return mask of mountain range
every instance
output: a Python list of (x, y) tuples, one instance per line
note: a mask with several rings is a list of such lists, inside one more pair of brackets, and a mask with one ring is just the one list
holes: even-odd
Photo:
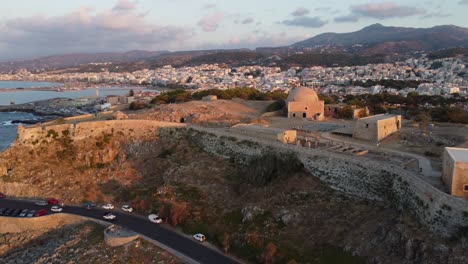
[[(174, 52), (166, 51), (146, 51), (138, 50), (122, 53), (87, 53), (65, 54), (25, 60), (19, 60), (0, 63), (0, 72), (9, 72), (21, 69), (41, 71), (76, 67), (80, 70), (94, 71), (99, 69), (99, 65), (91, 67), (87, 64), (109, 62), (115, 65), (123, 65), (124, 69), (133, 70), (143, 67), (156, 67), (167, 64), (179, 66), (206, 63), (224, 63), (234, 65), (246, 62), (251, 63), (256, 62), (259, 58), (277, 55), (289, 58), (290, 54), (295, 54), (293, 59), (305, 60), (297, 54), (311, 53), (317, 56), (324, 53), (346, 55), (349, 60), (353, 56), (385, 56), (399, 54), (408, 54), (414, 52), (432, 52), (462, 47), (468, 48), (468, 28), (449, 25), (437, 26), (429, 28), (392, 27), (379, 24), (373, 24), (358, 31), (347, 33), (324, 33), (289, 46), (268, 48), (258, 48), (254, 51), (246, 49), (181, 51)], [(363, 62), (370, 61), (364, 58)]]
[(435, 51), (437, 50), (468, 46), (468, 28), (466, 28), (450, 25), (439, 26), (428, 28), (387, 27), (380, 24), (374, 24), (355, 32), (347, 33), (324, 33), (297, 43), (293, 44), (292, 47), (297, 48), (316, 48), (326, 46), (341, 46), (353, 50), (364, 50), (371, 53), (383, 53), (417, 51)]

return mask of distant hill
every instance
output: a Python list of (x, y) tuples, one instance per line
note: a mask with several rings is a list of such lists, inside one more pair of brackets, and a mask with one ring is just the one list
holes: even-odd
[(371, 54), (383, 54), (416, 51), (432, 51), (460, 47), (468, 47), (468, 28), (464, 28), (451, 25), (438, 26), (430, 28), (387, 27), (380, 24), (374, 24), (355, 32), (347, 33), (324, 33), (294, 44), (290, 47), (297, 48), (317, 48), (327, 46), (340, 46), (348, 48), (351, 51), (356, 51)]
[(103, 63), (107, 62), (118, 63), (132, 62), (150, 57), (154, 57), (169, 52), (167, 51), (149, 51), (135, 50), (123, 53), (113, 53), (109, 52), (103, 53), (80, 53), (57, 55), (25, 60), (19, 60), (0, 63), (0, 72), (9, 72), (24, 68), (32, 71), (46, 69), (56, 69), (79, 66), (84, 64), (95, 63)]

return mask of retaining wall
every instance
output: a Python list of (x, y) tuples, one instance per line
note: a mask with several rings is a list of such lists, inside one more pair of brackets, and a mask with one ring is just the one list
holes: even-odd
[(54, 229), (59, 228), (66, 225), (75, 224), (85, 221), (83, 217), (67, 214), (53, 214), (39, 217), (26, 218), (10, 217), (0, 217), (0, 234), (5, 233), (18, 233), (28, 231), (40, 230), (49, 229)]

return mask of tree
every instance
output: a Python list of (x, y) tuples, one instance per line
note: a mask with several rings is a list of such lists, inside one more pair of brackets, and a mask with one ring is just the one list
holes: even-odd
[(263, 263), (268, 264), (274, 263), (274, 258), (277, 252), (277, 247), (271, 242), (269, 243), (268, 243), (264, 252), (262, 256), (263, 260)]
[(224, 251), (227, 255), (228, 252), (230, 247), (230, 242), (231, 238), (229, 234), (228, 233), (224, 233), (223, 237), (223, 241), (222, 243)]

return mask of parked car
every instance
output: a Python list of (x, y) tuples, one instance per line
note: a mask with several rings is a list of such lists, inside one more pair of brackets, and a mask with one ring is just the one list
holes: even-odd
[(14, 217), (18, 216), (21, 212), (21, 209), (17, 209), (13, 211), (10, 216)]
[(102, 206), (103, 209), (110, 210), (114, 209), (114, 206), (111, 204), (106, 204)]
[(56, 206), (52, 206), (51, 209), (52, 212), (60, 212), (64, 209), (62, 207), (55, 205)]
[(24, 211), (23, 209), (19, 215), (21, 217), (25, 217), (27, 215), (28, 209), (24, 209)]
[(156, 214), (150, 214), (148, 217), (148, 218), (151, 222), (159, 224), (163, 222), (161, 218)]
[(32, 210), (28, 212), (26, 216), (27, 217), (33, 217), (35, 215), (36, 211), (37, 210)]
[(196, 234), (193, 236), (195, 240), (202, 242), (206, 240), (206, 238), (203, 234), (197, 233), (199, 234)]
[(116, 218), (116, 216), (111, 213), (105, 213), (103, 216), (104, 219), (107, 220), (115, 220)]
[(6, 210), (3, 215), (4, 216), (9, 216), (16, 210), (13, 208)]
[(123, 205), (122, 208), (123, 211), (128, 212), (132, 212), (133, 210), (133, 208), (131, 206), (127, 205)]
[(42, 209), (40, 210), (33, 215), (36, 217), (37, 217), (45, 215), (47, 212), (47, 210), (46, 209)]
[(44, 206), (48, 205), (47, 201), (37, 201), (35, 204), (39, 206)]
[(1, 193), (0, 194), (0, 199), (7, 197), (6, 196), (5, 194)]
[(89, 210), (97, 206), (95, 205), (97, 204), (91, 203), (84, 203), (83, 206), (84, 207)]
[(47, 203), (50, 205), (55, 205), (59, 204), (59, 201), (57, 199), (53, 198), (49, 198), (48, 200), (47, 198)]

